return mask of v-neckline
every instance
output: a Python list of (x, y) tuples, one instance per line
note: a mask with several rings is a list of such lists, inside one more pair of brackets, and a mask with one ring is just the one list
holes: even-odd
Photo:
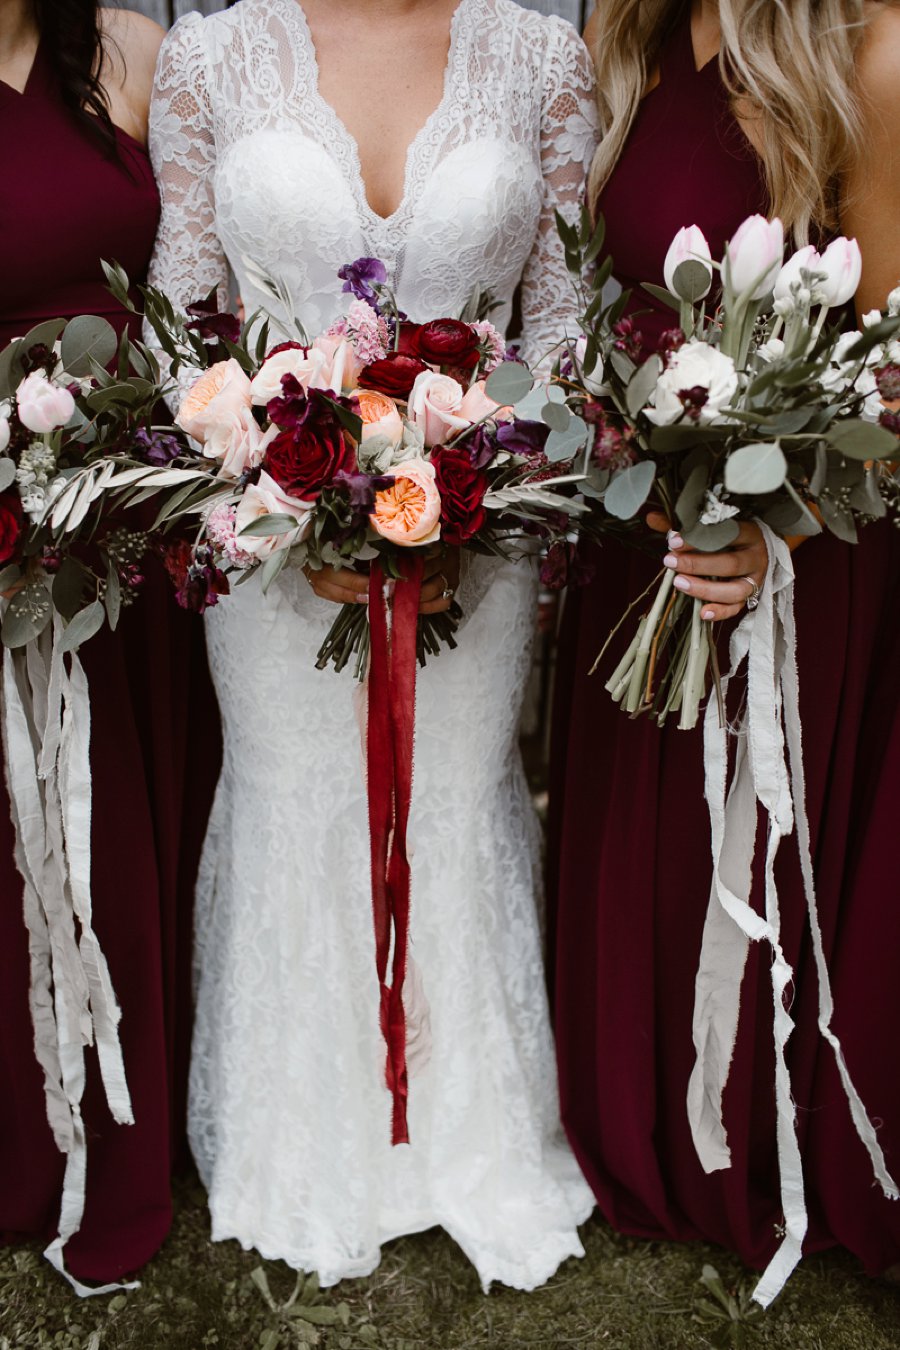
[(359, 204), (374, 225), (381, 228), (389, 227), (397, 222), (408, 209), (412, 188), (412, 168), (420, 147), (427, 138), (433, 126), (443, 114), (451, 102), (461, 43), (462, 16), (475, 0), (459, 0), (451, 18), (449, 48), (445, 67), (441, 99), (408, 144), (404, 160), (403, 188), (400, 200), (395, 210), (386, 216), (375, 210), (369, 200), (368, 189), (363, 175), (358, 141), (335, 108), (321, 93), (318, 57), (309, 22), (300, 0), (278, 0), (284, 7), (293, 12), (293, 19), (308, 49), (312, 72), (312, 93), (315, 101), (333, 121), (348, 150), (358, 191)]
[(20, 90), (0, 77), (0, 87), (15, 97), (24, 99), (32, 96), (33, 91), (32, 87), (36, 79), (39, 69), (42, 52), (43, 38), (39, 33), (38, 41), (24, 86)]

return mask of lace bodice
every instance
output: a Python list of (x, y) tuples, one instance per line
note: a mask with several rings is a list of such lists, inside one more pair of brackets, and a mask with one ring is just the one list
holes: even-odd
[(454, 16), (442, 101), (409, 146), (402, 203), (389, 218), (380, 217), (368, 204), (355, 141), (318, 90), (316, 53), (303, 10), (297, 0), (243, 0), (226, 13), (204, 18), (192, 13), (178, 23), (163, 44), (151, 117), (150, 146), (164, 207), (151, 278), (179, 307), (226, 283), (229, 263), (248, 312), (261, 307), (285, 328), (290, 314), (259, 287), (259, 268), (279, 283), (308, 331), (320, 333), (342, 307), (337, 267), (362, 255), (382, 258), (401, 307), (417, 320), (458, 313), (477, 282), (491, 290), (501, 306), (492, 319), (503, 330), (509, 321), (514, 291), (522, 279), (523, 355), (534, 361), (560, 340), (573, 314), (574, 298), (555, 227), (554, 210), (571, 215), (579, 203), (596, 138), (593, 74), (587, 50), (570, 24), (522, 9), (510, 0), (461, 0)]

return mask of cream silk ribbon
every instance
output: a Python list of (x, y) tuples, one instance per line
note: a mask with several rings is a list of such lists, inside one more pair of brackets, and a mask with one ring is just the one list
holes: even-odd
[(85, 1047), (95, 1043), (108, 1105), (117, 1124), (132, 1124), (134, 1119), (118, 1034), (119, 1011), (104, 955), (93, 930), (90, 886), (91, 846), (90, 708), (86, 676), (76, 653), (71, 654), (69, 670), (58, 645), (64, 628), (58, 615), (40, 638), (21, 649), (3, 651), (2, 726), (7, 781), (15, 836), (15, 859), (24, 883), (24, 917), (28, 935), (30, 970), (30, 1000), (36, 1057), (43, 1070), (47, 1116), (58, 1148), (66, 1155), (58, 1234), (44, 1254), (81, 1297), (137, 1286), (110, 1284), (94, 1289), (81, 1284), (65, 1270), (64, 1244), (80, 1227), (85, 1205), (87, 1150), (81, 1104), (85, 1083)]
[[(693, 1031), (696, 1059), (688, 1090), (688, 1112), (696, 1150), (706, 1172), (729, 1168), (731, 1157), (722, 1116), (722, 1095), (728, 1078), (738, 1026), (741, 987), (750, 941), (763, 941), (771, 945), (777, 1139), (785, 1236), (754, 1291), (753, 1298), (765, 1308), (780, 1292), (800, 1258), (807, 1225), (802, 1166), (785, 1048), (794, 1024), (784, 1000), (794, 977), (781, 946), (779, 901), (774, 874), (774, 862), (781, 839), (796, 830), (819, 989), (819, 1030), (833, 1049), (855, 1127), (870, 1156), (875, 1176), (887, 1198), (899, 1198), (873, 1127), (849, 1075), (838, 1039), (830, 1027), (833, 1003), (815, 897), (802, 756), (791, 555), (785, 543), (760, 522), (769, 554), (768, 574), (755, 611), (746, 614), (730, 640), (730, 674), (723, 679), (724, 689), (747, 661), (747, 695), (736, 737), (720, 724), (716, 698), (709, 698), (704, 727), (706, 790), (712, 829), (713, 879), (696, 982)], [(765, 875), (765, 914), (760, 914), (750, 903), (758, 801), (768, 817)], [(729, 739), (737, 739), (733, 775), (728, 786)]]

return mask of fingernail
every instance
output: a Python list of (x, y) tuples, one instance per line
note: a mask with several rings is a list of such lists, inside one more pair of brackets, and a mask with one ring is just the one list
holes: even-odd
[(691, 587), (691, 583), (689, 579), (683, 575), (679, 575), (674, 578), (673, 586), (681, 591), (689, 591)]
[(359, 593), (356, 597), (357, 603), (362, 604), (368, 604), (368, 595), (363, 593)]
[(663, 559), (663, 563), (667, 568), (675, 569), (678, 565), (678, 558), (673, 554), (667, 554)]
[(714, 620), (715, 614), (713, 610), (708, 609), (701, 612), (701, 620), (707, 621)]
[(684, 544), (683, 538), (676, 532), (670, 531), (668, 535), (668, 543), (670, 548), (682, 548)]

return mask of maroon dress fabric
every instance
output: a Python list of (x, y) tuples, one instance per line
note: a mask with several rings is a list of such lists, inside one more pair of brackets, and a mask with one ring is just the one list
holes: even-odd
[[(171, 1213), (169, 1181), (174, 1153), (181, 1146), (190, 1022), (189, 963), (193, 880), (218, 764), (218, 734), (199, 621), (177, 610), (161, 571), (149, 567), (145, 591), (112, 635), (105, 629), (81, 653), (92, 693), (93, 889), (95, 925), (123, 1012), (120, 1032), (137, 1124), (116, 1126), (106, 1108), (93, 1051), (89, 1051), (84, 1111), (88, 1137), (87, 1198), (83, 1227), (66, 1248), (70, 1269), (82, 1279), (108, 1280), (142, 1265), (169, 1231)], [(0, 299), (0, 347), (45, 318), (101, 313), (121, 331), (127, 317), (105, 289), (99, 259), (117, 259), (135, 281), (144, 278), (160, 213), (158, 197), (146, 150), (122, 131), (117, 134), (119, 161), (112, 159), (74, 123), (58, 96), (45, 54), (40, 49), (24, 94), (0, 82), (0, 255), (4, 267)], [(25, 1237), (50, 1238), (56, 1230), (64, 1160), (52, 1142), (28, 1009), (28, 962), (20, 877), (14, 865), (9, 805), (4, 787), (0, 806), (0, 1233), (8, 1242)]]
[[(767, 952), (754, 948), (748, 964), (738, 1039), (723, 1111), (734, 1165), (707, 1176), (696, 1158), (687, 1120), (686, 1093), (693, 1061), (692, 1028), (694, 985), (711, 877), (708, 815), (703, 799), (702, 734), (625, 718), (589, 670), (609, 630), (652, 578), (657, 563), (613, 543), (592, 554), (595, 579), (567, 599), (561, 643), (554, 735), (549, 879), (553, 927), (556, 1026), (563, 1116), (570, 1139), (607, 1220), (625, 1233), (655, 1238), (704, 1239), (728, 1246), (754, 1267), (764, 1265), (777, 1247), (781, 1214), (776, 1157), (771, 985)], [(795, 555), (798, 647), (808, 800), (823, 937), (836, 997), (835, 1027), (895, 1178), (900, 1178), (899, 980), (900, 902), (894, 832), (900, 803), (900, 551), (896, 529), (880, 524), (865, 529), (856, 548), (824, 536), (807, 541)], [(626, 286), (661, 280), (665, 251), (679, 226), (698, 223), (718, 257), (728, 236), (748, 214), (766, 207), (759, 163), (730, 113), (715, 61), (697, 72), (687, 20), (670, 35), (662, 55), (660, 84), (647, 95), (601, 204), (617, 275)], [(874, 1273), (900, 1260), (900, 1206), (883, 1198), (853, 1127), (832, 1054), (816, 1029), (816, 984), (795, 842), (784, 842), (778, 865), (786, 954), (796, 970), (795, 1031), (788, 1047), (811, 1219), (806, 1251), (843, 1244)], [(631, 302), (644, 337), (654, 340), (674, 317), (645, 295)], [(608, 675), (626, 643), (625, 629), (606, 661)]]

